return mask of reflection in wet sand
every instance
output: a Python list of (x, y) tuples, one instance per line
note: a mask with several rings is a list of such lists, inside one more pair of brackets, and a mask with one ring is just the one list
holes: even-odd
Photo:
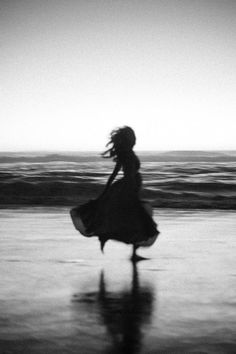
[[(113, 291), (108, 291), (104, 271), (101, 272), (99, 282), (99, 287), (97, 292), (81, 294), (76, 294), (74, 297), (74, 304), (87, 304), (88, 315), (92, 311), (98, 313), (101, 323), (105, 326), (106, 330), (109, 335), (112, 347), (108, 348), (106, 352), (113, 353), (140, 353), (142, 347), (143, 331), (143, 327), (151, 323), (154, 297), (153, 290), (149, 285), (141, 286), (137, 267), (134, 263), (132, 271), (132, 278), (130, 286), (130, 289), (117, 292)], [(74, 308), (80, 310), (80, 306)], [(90, 306), (92, 302), (94, 306)]]
[[(174, 353), (236, 353), (236, 290), (235, 283), (236, 223), (235, 212), (227, 211), (181, 211), (159, 210), (155, 217), (160, 223), (163, 234), (157, 247), (153, 246), (145, 253), (151, 260), (138, 263), (139, 274), (133, 273), (128, 257), (130, 251), (127, 246), (110, 242), (105, 255), (101, 255), (95, 243), (72, 233), (68, 210), (47, 208), (0, 210), (0, 353), (49, 354), (98, 354), (134, 351), (139, 354)], [(102, 266), (104, 270), (104, 275), (99, 274)], [(158, 300), (156, 296), (158, 286)], [(76, 297), (71, 296), (78, 293)]]

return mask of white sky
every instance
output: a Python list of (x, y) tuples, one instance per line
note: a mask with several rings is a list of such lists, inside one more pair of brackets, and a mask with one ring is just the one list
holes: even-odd
[(131, 1), (127, 0), (83, 0), (0, 0), (0, 151), (35, 150), (103, 150), (111, 129), (125, 124), (133, 127), (137, 136), (137, 150), (217, 149), (236, 149), (236, 1), (196, 0)]

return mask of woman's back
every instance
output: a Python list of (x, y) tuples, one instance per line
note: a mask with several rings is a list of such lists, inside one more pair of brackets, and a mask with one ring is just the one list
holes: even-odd
[(119, 162), (121, 163), (124, 175), (124, 177), (129, 177), (133, 178), (138, 172), (140, 168), (140, 162), (138, 158), (132, 150), (129, 151), (124, 152), (126, 153), (121, 154), (119, 158)]

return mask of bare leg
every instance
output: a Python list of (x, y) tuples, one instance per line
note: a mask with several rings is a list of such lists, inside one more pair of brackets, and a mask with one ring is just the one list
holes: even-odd
[(136, 251), (138, 247), (135, 245), (133, 245), (132, 259), (136, 259), (134, 258), (138, 255), (136, 255)]

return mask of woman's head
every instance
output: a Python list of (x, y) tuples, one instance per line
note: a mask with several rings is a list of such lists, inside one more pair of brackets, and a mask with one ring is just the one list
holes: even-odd
[(119, 128), (112, 131), (110, 135), (110, 140), (106, 146), (112, 145), (111, 148), (104, 152), (103, 155), (105, 157), (117, 157), (119, 154), (132, 150), (136, 142), (136, 138), (133, 129), (127, 126), (126, 126)]

